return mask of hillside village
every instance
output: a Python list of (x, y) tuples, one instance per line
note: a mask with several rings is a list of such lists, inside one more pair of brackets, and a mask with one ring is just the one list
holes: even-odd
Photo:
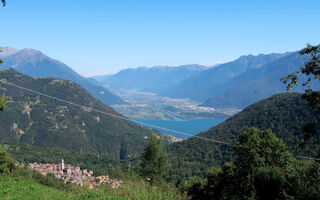
[(100, 186), (102, 184), (110, 184), (112, 188), (118, 188), (120, 185), (121, 181), (115, 180), (110, 179), (108, 175), (94, 176), (94, 172), (91, 170), (86, 169), (82, 169), (79, 167), (64, 163), (64, 159), (62, 159), (60, 164), (52, 164), (46, 163), (44, 164), (35, 162), (33, 163), (29, 163), (28, 166), (29, 169), (37, 171), (43, 175), (47, 176), (47, 175), (51, 174), (55, 176), (55, 178), (63, 180), (66, 184), (68, 182), (76, 184), (81, 186), (85, 186), (91, 189), (91, 188)]

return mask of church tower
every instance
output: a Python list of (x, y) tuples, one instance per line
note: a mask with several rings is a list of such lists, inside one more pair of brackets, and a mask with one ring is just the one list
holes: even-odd
[(62, 171), (64, 168), (64, 159), (62, 157), (61, 164), (61, 166), (60, 167)]

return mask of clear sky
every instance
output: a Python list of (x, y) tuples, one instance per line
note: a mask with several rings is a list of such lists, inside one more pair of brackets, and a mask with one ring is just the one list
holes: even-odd
[(143, 66), (166, 65), (177, 65), (194, 63), (208, 65), (232, 60), (242, 55), (277, 52), (294, 51), (303, 48), (307, 43), (320, 44), (320, 0), (172, 0), (7, 0), (7, 6), (0, 9), (0, 46), (11, 46), (20, 49), (26, 47), (40, 50), (47, 55), (65, 63), (82, 75), (89, 75), (105, 73), (114, 73), (124, 68)]

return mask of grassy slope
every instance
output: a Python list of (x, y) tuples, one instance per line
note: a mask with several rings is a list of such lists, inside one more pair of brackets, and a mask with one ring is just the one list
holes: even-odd
[(86, 190), (85, 187), (81, 193), (73, 192), (67, 192), (59, 190), (39, 184), (32, 180), (23, 179), (23, 178), (6, 177), (0, 176), (0, 199), (7, 200), (12, 199), (21, 200), (19, 199), (28, 200), (41, 199), (60, 200), (64, 199), (81, 200), (92, 200), (122, 200), (126, 199), (135, 200), (143, 200), (147, 199), (158, 200), (180, 200), (187, 199), (187, 197), (183, 195), (178, 194), (176, 189), (172, 186), (168, 185), (159, 187), (151, 186), (147, 183), (142, 180), (132, 180), (127, 181), (121, 188), (117, 189), (113, 189), (109, 187), (102, 187), (97, 190)]
[(53, 199), (51, 200), (58, 199), (70, 199), (71, 197), (71, 193), (66, 192), (62, 191), (42, 185), (31, 180), (27, 180), (20, 178), (4, 177), (0, 177), (0, 199), (26, 199), (24, 200), (31, 199)]

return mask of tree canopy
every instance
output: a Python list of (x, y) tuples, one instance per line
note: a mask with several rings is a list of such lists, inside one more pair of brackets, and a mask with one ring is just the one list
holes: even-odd
[[(319, 187), (318, 181), (319, 176), (307, 182), (302, 182), (308, 177), (318, 173), (319, 167), (318, 163), (314, 163), (298, 170), (296, 169), (297, 162), (289, 152), (285, 144), (272, 133), (271, 130), (260, 130), (256, 128), (249, 128), (239, 136), (235, 148), (235, 161), (232, 163), (227, 163), (221, 168), (215, 168), (210, 171), (205, 184), (198, 182), (191, 187), (188, 192), (192, 199), (269, 199), (290, 199), (299, 195), (303, 198), (306, 194), (306, 190), (298, 194), (296, 190), (302, 191), (306, 185), (311, 186), (308, 189), (309, 193), (312, 192), (309, 196), (313, 198), (319, 195), (317, 188)], [(308, 169), (311, 167), (315, 169), (313, 173)]]
[(307, 77), (307, 81), (301, 84), (306, 88), (305, 93), (301, 98), (306, 99), (309, 105), (316, 113), (317, 120), (317, 124), (315, 123), (309, 124), (303, 128), (307, 138), (316, 133), (316, 128), (320, 123), (320, 91), (313, 91), (311, 87), (311, 83), (316, 81), (320, 81), (320, 53), (319, 46), (313, 46), (309, 44), (305, 48), (298, 52), (302, 55), (306, 54), (310, 56), (309, 61), (304, 64), (299, 71), (289, 74), (288, 76), (281, 79), (287, 86), (287, 91), (292, 91), (293, 87), (298, 85), (298, 80), (300, 75), (304, 75)]
[(167, 156), (164, 152), (161, 144), (162, 140), (155, 135), (152, 135), (151, 138), (149, 145), (146, 147), (142, 155), (141, 171), (141, 175), (148, 180), (150, 179), (151, 183), (157, 182), (160, 181), (163, 176), (167, 171), (168, 169)]

